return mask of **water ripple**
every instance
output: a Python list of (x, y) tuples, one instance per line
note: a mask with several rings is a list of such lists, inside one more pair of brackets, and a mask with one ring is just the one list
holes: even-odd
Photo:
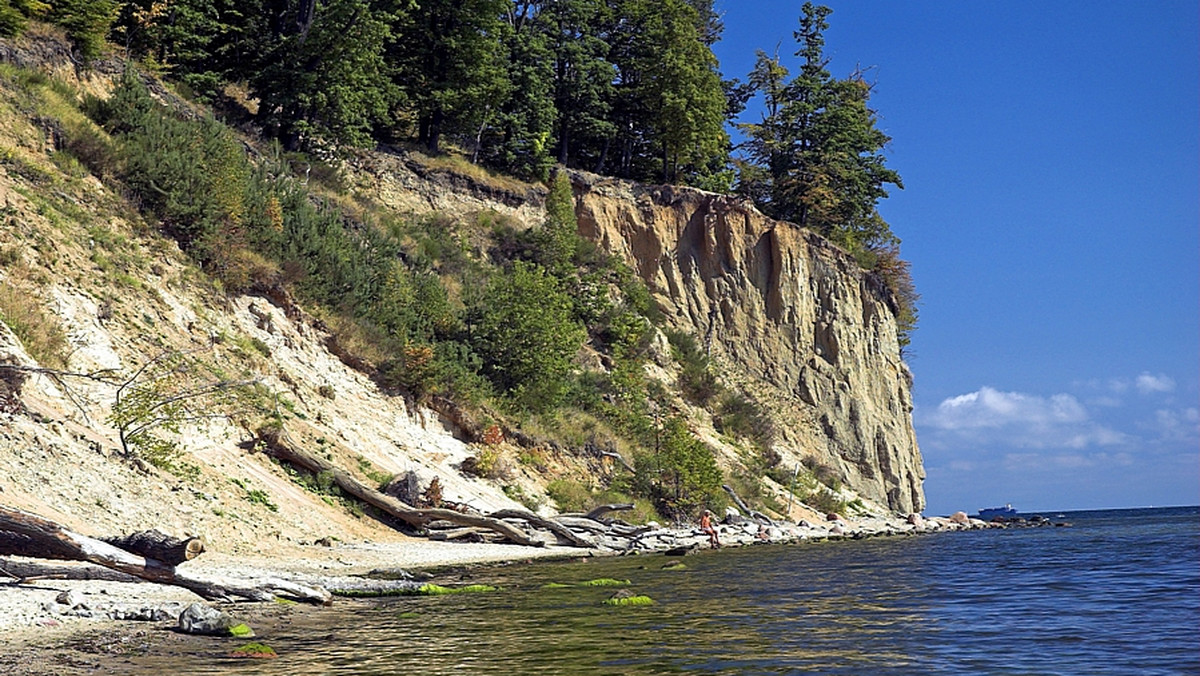
[[(129, 673), (211, 674), (563, 674), (1139, 674), (1152, 675), (1200, 674), (1200, 536), (1200, 510), (1188, 509), (1072, 514), (1075, 528), (993, 531), (782, 547), (757, 547), (688, 556), (686, 571), (661, 570), (665, 558), (656, 556), (513, 567), (489, 571), (487, 581), (504, 589), (494, 594), (398, 599), (373, 604), (347, 603), (299, 618), (264, 638), (282, 654), (279, 660), (250, 664), (218, 658), (210, 647), (194, 646), (185, 661), (169, 656), (133, 659)], [(614, 608), (601, 604), (612, 589), (579, 587), (543, 589), (546, 582), (573, 583), (600, 577), (632, 579), (634, 590), (657, 599), (655, 606)]]

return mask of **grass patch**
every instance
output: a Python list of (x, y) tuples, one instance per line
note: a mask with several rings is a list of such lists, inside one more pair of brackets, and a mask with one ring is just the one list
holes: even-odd
[(28, 354), (45, 368), (63, 368), (66, 364), (68, 342), (67, 337), (56, 316), (44, 309), (46, 296), (33, 271), (20, 262), (10, 268), (8, 276), (0, 287), (0, 318), (15, 334)]

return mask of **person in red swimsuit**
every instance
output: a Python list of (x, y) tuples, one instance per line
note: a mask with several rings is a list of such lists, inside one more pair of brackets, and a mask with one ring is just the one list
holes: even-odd
[(700, 529), (709, 536), (710, 546), (715, 549), (721, 547), (717, 532), (712, 523), (712, 512), (706, 509), (702, 514), (700, 521)]

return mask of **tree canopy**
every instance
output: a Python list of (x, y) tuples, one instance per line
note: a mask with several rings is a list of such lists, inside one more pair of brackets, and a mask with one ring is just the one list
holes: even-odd
[[(531, 180), (547, 180), (553, 163), (643, 181), (687, 184), (746, 195), (769, 215), (819, 232), (854, 254), (865, 268), (879, 271), (900, 298), (914, 298), (906, 265), (897, 264), (898, 240), (876, 207), (901, 180), (884, 155), (890, 139), (878, 126), (868, 69), (859, 67), (843, 78), (832, 75), (824, 48), (830, 8), (805, 2), (795, 32), (796, 74), (778, 56), (760, 52), (746, 83), (723, 78), (712, 48), (724, 30), (712, 0), (41, 0), (0, 0), (0, 34), (18, 34), (31, 18), (63, 25), (84, 59), (96, 57), (106, 35), (133, 56), (153, 63), (201, 97), (219, 97), (226, 83), (241, 83), (255, 104), (255, 121), (292, 151), (410, 142), (432, 153), (455, 151), (478, 163)], [(727, 126), (754, 97), (756, 120), (736, 124), (744, 139), (734, 149)]]

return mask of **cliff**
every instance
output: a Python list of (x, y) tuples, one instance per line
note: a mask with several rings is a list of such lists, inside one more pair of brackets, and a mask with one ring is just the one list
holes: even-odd
[(891, 295), (878, 278), (861, 270), (852, 258), (819, 236), (765, 216), (740, 199), (674, 186), (650, 186), (574, 173), (580, 233), (625, 259), (647, 284), (672, 326), (699, 335), (728, 378), (741, 383), (775, 418), (779, 435), (775, 448), (788, 462), (808, 456), (834, 467), (856, 492), (900, 512), (920, 512), (924, 505), (922, 461), (912, 425), (911, 374), (901, 358)]

